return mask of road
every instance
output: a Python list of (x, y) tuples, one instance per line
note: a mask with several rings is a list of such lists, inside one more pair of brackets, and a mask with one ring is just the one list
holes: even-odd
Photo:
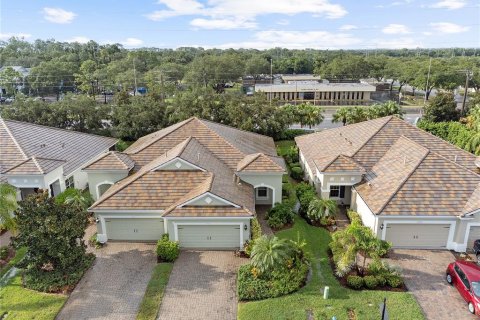
[[(334, 108), (325, 108), (324, 116), (324, 120), (320, 125), (314, 126), (311, 129), (316, 131), (334, 128), (342, 126), (342, 123), (332, 123), (333, 115), (337, 110)], [(407, 112), (404, 116), (404, 120), (408, 121), (409, 123), (414, 124), (416, 119), (421, 116), (421, 108), (413, 108), (409, 107), (403, 109)], [(301, 128), (299, 124), (295, 124), (290, 127), (293, 129), (297, 129)]]

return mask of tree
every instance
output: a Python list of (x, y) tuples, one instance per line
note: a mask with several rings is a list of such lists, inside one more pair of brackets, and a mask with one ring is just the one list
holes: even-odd
[(35, 196), (31, 196), (21, 202), (16, 213), (16, 219), (18, 224), (19, 234), (11, 240), (17, 248), (26, 246), (27, 252), (22, 265), (24, 269), (24, 282), (26, 286), (32, 289), (49, 292), (56, 292), (70, 288), (78, 282), (86, 269), (91, 265), (94, 257), (86, 254), (86, 246), (83, 240), (88, 222), (88, 213), (70, 205), (56, 203), (54, 198), (48, 198), (48, 191), (44, 191)]
[(424, 118), (428, 121), (434, 122), (453, 121), (457, 121), (460, 115), (456, 108), (457, 107), (452, 93), (440, 93), (434, 97), (428, 105), (424, 107)]
[(252, 265), (261, 273), (267, 273), (272, 271), (276, 268), (283, 266), (285, 263), (286, 259), (290, 257), (294, 250), (294, 249), (290, 241), (286, 239), (281, 239), (277, 237), (265, 235), (256, 239), (251, 254)]
[(313, 105), (309, 103), (305, 103), (294, 106), (296, 122), (300, 123), (301, 127), (308, 126), (311, 130), (312, 126), (320, 124), (324, 118), (323, 114), (323, 109), (319, 107)]
[(64, 191), (55, 197), (55, 202), (58, 204), (64, 204), (71, 205), (77, 208), (82, 211), (87, 211), (88, 207), (90, 207), (93, 203), (93, 199), (91, 195), (88, 191), (84, 191), (73, 188), (69, 188)]
[(14, 211), (16, 210), (18, 206), (16, 197), (17, 195), (17, 189), (13, 186), (9, 184), (5, 183), (0, 183), (0, 224), (4, 226), (8, 230), (15, 234), (17, 229), (17, 224), (15, 219), (13, 215)]
[(22, 77), (22, 75), (11, 67), (7, 67), (0, 71), (0, 87), (6, 89), (7, 94), (12, 94), (14, 95), (16, 91), (17, 85)]
[(337, 110), (333, 115), (332, 119), (332, 123), (335, 123), (342, 122), (342, 123), (344, 127), (347, 123), (347, 119), (349, 118), (350, 112), (350, 108), (346, 107), (340, 107), (342, 108), (338, 109)]
[(399, 104), (394, 101), (387, 101), (387, 102), (380, 104), (375, 104), (368, 109), (368, 118), (370, 119), (374, 119), (387, 116), (394, 115), (402, 119), (405, 112)]
[(313, 221), (321, 221), (336, 214), (338, 210), (337, 201), (330, 199), (321, 199), (317, 198), (310, 202), (307, 212), (307, 216)]

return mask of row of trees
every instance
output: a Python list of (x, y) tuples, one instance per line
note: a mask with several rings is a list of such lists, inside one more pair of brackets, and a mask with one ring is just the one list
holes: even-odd
[(394, 115), (402, 118), (405, 112), (400, 105), (393, 101), (388, 101), (382, 104), (375, 104), (371, 106), (367, 107), (356, 106), (354, 107), (342, 107), (335, 112), (332, 119), (332, 123), (338, 123), (340, 122), (344, 125), (356, 123), (391, 115)]
[[(420, 55), (418, 51), (406, 50), (377, 50), (374, 55), (364, 51), (349, 51), (293, 50), (278, 48), (260, 51), (251, 49), (227, 50), (192, 48), (164, 49), (147, 48), (135, 50), (126, 50), (120, 44), (100, 45), (92, 40), (85, 44), (38, 40), (32, 43), (16, 39), (0, 42), (0, 65), (20, 65), (32, 68), (25, 91), (41, 95), (76, 90), (92, 94), (102, 91), (130, 90), (136, 86), (145, 86), (150, 89), (159, 88), (164, 92), (173, 94), (179, 83), (190, 86), (201, 86), (205, 87), (236, 80), (241, 76), (269, 74), (271, 62), (273, 73), (314, 73), (330, 79), (357, 79), (366, 77), (391, 79), (400, 82), (400, 87), (407, 83), (416, 88), (427, 89), (428, 93), (433, 88), (451, 89), (465, 83), (465, 74), (458, 71), (468, 69), (474, 71), (470, 86), (479, 88), (480, 61), (473, 50), (461, 56), (452, 56), (452, 50), (431, 50)], [(433, 57), (428, 88), (426, 82), (429, 65), (429, 57)], [(6, 79), (0, 86), (4, 87), (13, 81)]]

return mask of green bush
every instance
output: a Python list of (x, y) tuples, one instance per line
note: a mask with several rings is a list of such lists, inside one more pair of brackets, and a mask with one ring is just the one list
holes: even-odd
[(239, 300), (259, 300), (277, 297), (291, 293), (296, 291), (304, 285), (308, 274), (309, 268), (307, 262), (299, 262), (298, 265), (290, 269), (286, 268), (280, 268), (268, 274), (268, 277), (260, 276), (255, 276), (255, 272), (251, 264), (244, 265), (239, 268), (237, 280), (237, 289)]
[(168, 234), (164, 234), (157, 244), (157, 250), (156, 248), (157, 255), (162, 261), (167, 262), (171, 262), (175, 261), (178, 257), (180, 253), (180, 250), (179, 243), (175, 241), (171, 241), (169, 240), (169, 236)]
[(347, 210), (347, 215), (351, 223), (352, 222), (355, 220), (360, 222), (361, 224), (362, 222), (360, 215), (355, 211), (351, 210)]
[(347, 285), (352, 288), (357, 290), (361, 289), (364, 285), (364, 280), (362, 277), (354, 275), (351, 275), (347, 277)]
[(288, 164), (297, 163), (299, 162), (299, 152), (297, 147), (296, 146), (292, 146), (286, 150), (283, 155), (283, 156), (285, 160)]
[(266, 216), (267, 222), (271, 228), (276, 229), (283, 227), (285, 224), (292, 223), (294, 218), (295, 213), (293, 212), (293, 208), (287, 203), (278, 203), (268, 211)]
[(304, 176), (304, 172), (302, 168), (298, 166), (299, 167), (292, 167), (290, 171), (291, 173), (291, 177), (296, 180), (302, 180)]
[(311, 192), (315, 193), (315, 188), (311, 185), (305, 182), (300, 182), (302, 183), (297, 184), (295, 190), (297, 198), (299, 199), (301, 198), (303, 194), (307, 193), (311, 193)]
[(363, 280), (364, 280), (365, 286), (369, 289), (373, 289), (377, 287), (378, 286), (378, 282), (376, 277), (372, 275), (369, 275), (365, 276)]
[(81, 199), (82, 203), (82, 207), (86, 210), (88, 207), (92, 205), (94, 201), (89, 191), (87, 190), (80, 190), (73, 188), (69, 188), (64, 191), (56, 196), (55, 197), (55, 202), (58, 204), (64, 204), (68, 198), (74, 198)]
[(386, 278), (382, 275), (378, 275), (376, 276), (375, 276), (377, 283), (379, 287), (384, 287), (387, 283), (387, 282)]
[(390, 287), (395, 288), (399, 287), (403, 284), (403, 280), (402, 280), (401, 276), (392, 274), (386, 278), (387, 282), (387, 283)]
[(95, 233), (89, 238), (88, 242), (91, 246), (97, 248), (97, 249), (103, 246), (103, 244), (98, 241), (97, 238), (97, 233)]
[(304, 193), (303, 193), (301, 197), (299, 199), (300, 206), (299, 211), (300, 215), (304, 217), (306, 216), (311, 202), (317, 197), (315, 192), (313, 191), (309, 191)]
[(285, 224), (280, 218), (281, 217), (274, 216), (272, 217), (270, 217), (267, 221), (268, 225), (273, 229), (278, 229), (282, 228)]
[(8, 246), (1, 246), (0, 249), (0, 259), (4, 260), (8, 257), (9, 251)]
[(301, 167), (300, 163), (298, 162), (292, 162), (294, 163), (290, 163), (290, 167)]
[(278, 134), (276, 137), (277, 139), (276, 138), (277, 141), (282, 140), (292, 140), (296, 137), (298, 136), (307, 134), (313, 132), (313, 130), (295, 129), (286, 129)]
[(246, 241), (244, 245), (244, 252), (247, 257), (250, 257), (251, 255), (252, 250), (255, 243), (255, 240), (253, 239), (248, 241)]
[(261, 227), (259, 223), (257, 218), (256, 217), (252, 219), (251, 219), (250, 223), (251, 231), (251, 239), (254, 240), (258, 238), (262, 235)]

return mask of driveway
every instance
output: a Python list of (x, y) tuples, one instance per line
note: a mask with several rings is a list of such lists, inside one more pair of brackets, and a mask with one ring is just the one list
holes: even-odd
[(398, 266), (402, 268), (406, 286), (414, 295), (422, 308), (427, 319), (438, 320), (446, 319), (464, 320), (478, 319), (477, 317), (469, 313), (466, 303), (455, 288), (447, 283), (445, 279), (445, 271), (449, 263), (455, 260), (453, 255), (450, 251), (422, 250), (404, 250), (396, 249), (391, 255), (390, 264)]
[(158, 319), (163, 320), (175, 319), (180, 320), (193, 319), (226, 320), (236, 320), (237, 308), (236, 285), (236, 276), (239, 266), (248, 262), (247, 259), (235, 257), (233, 252), (225, 251), (182, 251), (172, 270), (159, 313)]
[(135, 319), (138, 309), (156, 262), (156, 257), (154, 253), (155, 244), (124, 243), (109, 242), (104, 248), (94, 251), (97, 257), (92, 268), (88, 270), (71, 295), (56, 319), (113, 319), (117, 320), (126, 319)]

